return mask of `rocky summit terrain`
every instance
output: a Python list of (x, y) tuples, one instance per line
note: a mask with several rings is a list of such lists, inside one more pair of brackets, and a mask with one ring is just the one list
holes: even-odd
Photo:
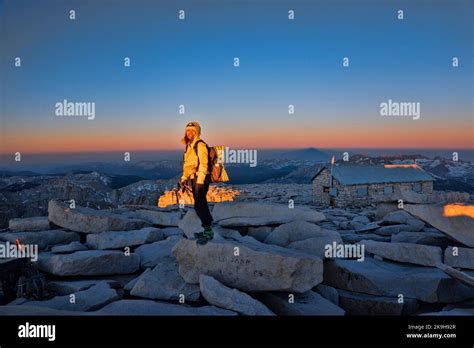
[[(8, 227), (9, 219), (24, 217), (23, 218), (47, 215), (48, 211), (48, 202), (53, 199), (73, 201), (78, 205), (98, 209), (109, 209), (128, 204), (166, 207), (177, 203), (176, 198), (176, 184), (180, 177), (164, 180), (142, 180), (117, 188), (116, 185), (117, 177), (95, 172), (81, 174), (72, 174), (57, 176), (52, 175), (36, 176), (20, 176), (0, 177), (0, 229)], [(296, 199), (298, 204), (311, 204), (311, 184), (252, 184), (230, 185), (212, 185), (210, 188), (207, 198), (212, 202), (239, 200), (260, 200), (266, 202), (279, 202), (288, 203), (289, 199)], [(179, 194), (179, 199), (186, 204), (192, 204), (193, 200), (190, 194), (186, 191)]]
[(444, 205), (409, 202), (401, 209), (389, 202), (363, 210), (318, 208), (310, 204), (311, 190), (310, 185), (240, 185), (234, 201), (211, 203), (212, 214), (216, 223), (214, 239), (205, 245), (198, 245), (192, 234), (201, 230), (200, 222), (191, 205), (160, 207), (139, 202), (123, 204), (110, 208), (71, 206), (69, 200), (57, 199), (47, 201), (47, 214), (34, 217), (10, 219), (7, 227), (0, 232), (0, 247), (15, 243), (23, 248), (36, 244), (40, 251), (37, 260), (30, 263), (44, 279), (46, 290), (39, 296), (25, 296), (5, 301), (0, 307), (0, 315), (212, 315), (220, 316), (252, 315), (319, 315), (323, 316), (370, 315), (474, 315), (474, 225), (472, 206), (459, 204)]
[(159, 197), (167, 190), (175, 186), (178, 179), (161, 180), (142, 180), (117, 188), (117, 177), (96, 172), (81, 174), (53, 175), (31, 176), (16, 176), (0, 177), (0, 228), (8, 226), (9, 218), (28, 217), (46, 215), (48, 210), (48, 203), (51, 199), (72, 200), (79, 205), (99, 209), (113, 208), (123, 204), (133, 204), (156, 205)]

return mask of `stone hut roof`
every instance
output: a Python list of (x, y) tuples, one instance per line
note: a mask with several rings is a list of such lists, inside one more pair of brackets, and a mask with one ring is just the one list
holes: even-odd
[[(425, 181), (434, 181), (434, 178), (420, 167), (414, 164), (406, 165), (348, 165), (342, 164), (333, 166), (333, 176), (340, 184), (345, 185), (373, 184), (388, 183), (416, 182)], [(326, 168), (330, 170), (330, 167), (326, 166), (318, 171), (313, 177), (312, 181)]]

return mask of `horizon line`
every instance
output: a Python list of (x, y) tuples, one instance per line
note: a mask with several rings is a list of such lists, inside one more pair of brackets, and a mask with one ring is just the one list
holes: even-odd
[[(394, 150), (442, 150), (446, 151), (455, 149), (456, 150), (474, 150), (474, 147), (464, 147), (460, 148), (452, 147), (313, 147), (254, 147), (256, 148), (232, 147), (229, 146), (230, 149), (239, 149), (246, 150), (244, 149), (261, 150), (306, 150), (310, 149), (321, 150)], [(143, 149), (127, 150), (123, 149), (113, 150), (96, 150), (92, 151), (88, 150), (84, 151), (71, 151), (39, 152), (25, 152), (17, 151), (24, 155), (50, 155), (73, 154), (85, 154), (112, 153), (135, 152), (154, 152), (177, 151), (182, 151), (182, 148), (169, 148), (167, 149)], [(12, 155), (15, 153), (5, 152), (0, 152), (0, 156)]]

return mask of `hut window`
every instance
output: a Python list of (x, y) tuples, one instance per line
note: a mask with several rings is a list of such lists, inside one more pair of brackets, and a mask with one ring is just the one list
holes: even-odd
[(368, 191), (367, 187), (363, 187), (361, 188), (357, 188), (357, 196), (361, 197), (366, 196), (368, 195)]
[(419, 183), (414, 183), (412, 186), (412, 190), (416, 192), (421, 192), (421, 184)]
[(393, 193), (393, 186), (385, 186), (384, 189), (384, 194), (389, 194)]
[(327, 186), (323, 186), (323, 192), (325, 193), (329, 193), (329, 187)]

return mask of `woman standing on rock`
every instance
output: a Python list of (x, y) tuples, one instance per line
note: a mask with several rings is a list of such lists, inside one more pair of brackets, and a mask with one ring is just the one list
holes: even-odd
[(187, 185), (191, 187), (194, 200), (194, 207), (197, 214), (201, 221), (203, 231), (195, 234), (198, 244), (204, 245), (210, 240), (212, 240), (214, 235), (212, 228), (213, 219), (209, 209), (206, 197), (211, 179), (208, 169), (209, 159), (209, 151), (205, 142), (200, 139), (201, 132), (201, 128), (198, 122), (192, 121), (187, 124), (185, 130), (185, 134), (182, 140), (182, 144), (186, 145), (183, 158), (183, 174), (181, 178), (180, 185)]

